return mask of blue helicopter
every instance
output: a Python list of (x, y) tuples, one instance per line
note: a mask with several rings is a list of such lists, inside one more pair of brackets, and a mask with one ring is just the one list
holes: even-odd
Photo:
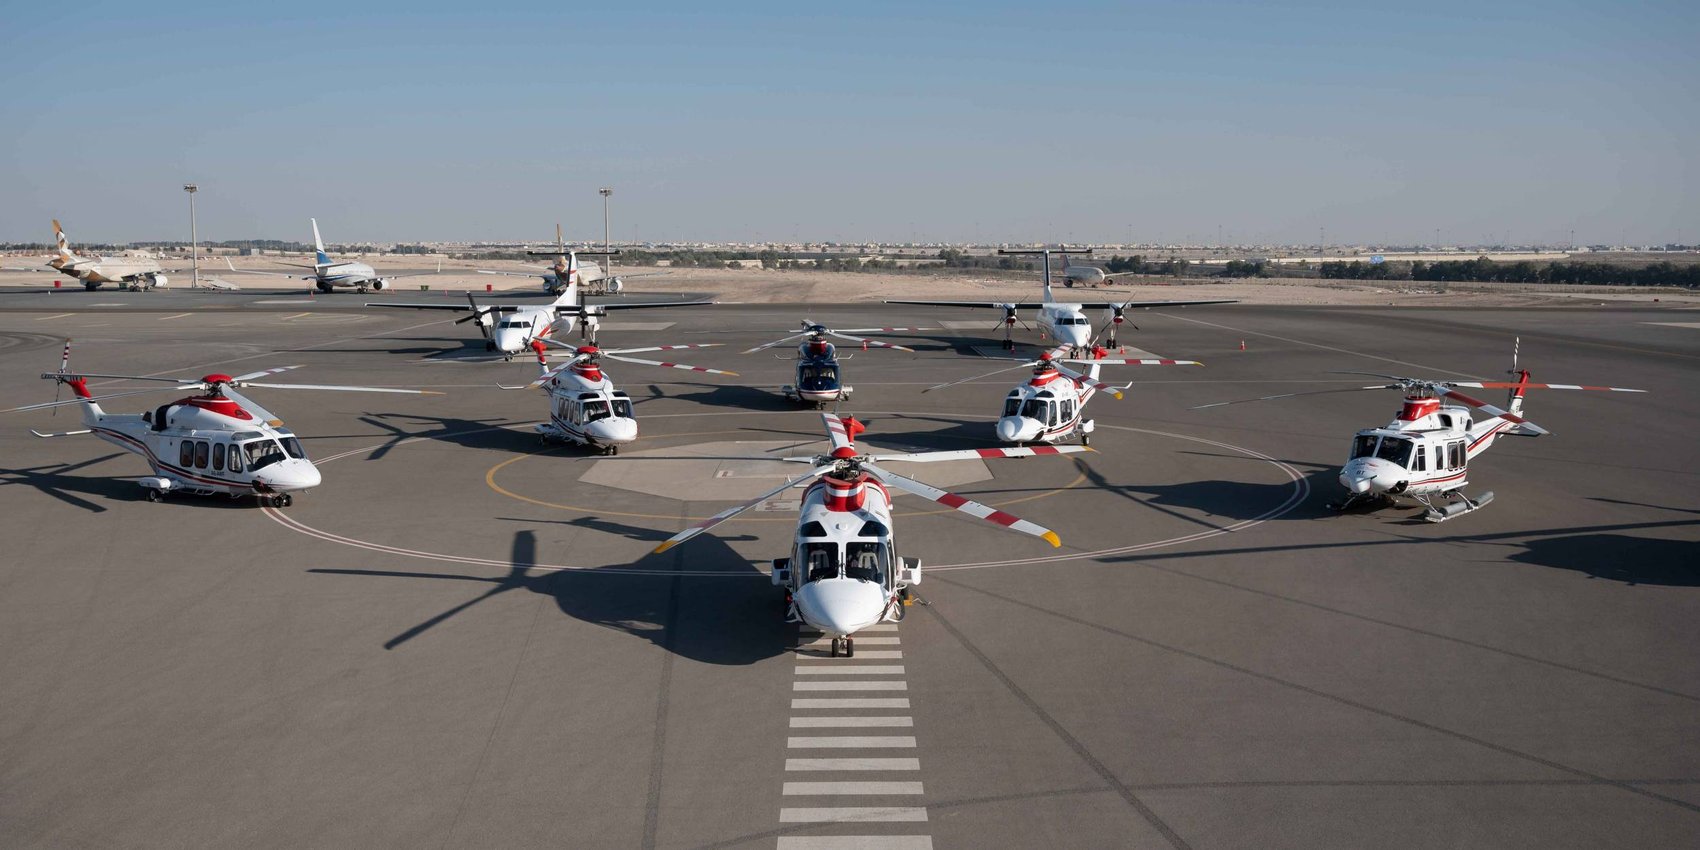
[(846, 331), (834, 331), (819, 323), (804, 320), (800, 323), (803, 330), (748, 350), (744, 354), (754, 353), (799, 339), (794, 384), (781, 386), (781, 392), (785, 397), (817, 408), (850, 398), (853, 388), (842, 381), (840, 360), (848, 360), (852, 355), (839, 356), (835, 345), (827, 341), (828, 336), (859, 343), (866, 349), (877, 347), (909, 352), (914, 349), (886, 342), (852, 335), (858, 333), (888, 333), (933, 330), (929, 328), (857, 328)]

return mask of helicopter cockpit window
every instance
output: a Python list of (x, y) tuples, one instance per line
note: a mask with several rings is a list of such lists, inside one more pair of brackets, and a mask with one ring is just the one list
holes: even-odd
[(830, 366), (806, 366), (799, 367), (799, 384), (801, 389), (808, 390), (824, 390), (833, 388), (837, 383), (836, 367)]
[(618, 418), (632, 418), (632, 403), (630, 399), (621, 395), (617, 395), (612, 399), (613, 415)]
[(1401, 467), (1406, 467), (1411, 457), (1413, 446), (1412, 440), (1398, 437), (1385, 437), (1376, 453), (1376, 457), (1389, 461)]
[(1373, 456), (1380, 438), (1372, 434), (1367, 435), (1360, 435), (1355, 438), (1351, 455), (1351, 459)]
[(845, 568), (845, 575), (850, 578), (878, 583), (883, 583), (887, 560), (885, 544), (877, 542), (850, 542), (848, 546)]
[(1044, 421), (1046, 417), (1045, 408), (1045, 402), (1037, 399), (1027, 399), (1022, 405), (1020, 411), (1020, 415), (1025, 418)]
[(583, 413), (585, 422), (591, 422), (607, 418), (611, 415), (608, 401), (599, 399), (597, 400), (583, 402)]
[(268, 438), (262, 438), (242, 444), (241, 448), (245, 451), (250, 470), (258, 470), (264, 467), (282, 460), (287, 457), (282, 448), (276, 441)]
[(307, 457), (302, 447), (296, 438), (291, 436), (286, 436), (281, 438), (282, 445), (290, 458), (303, 459)]
[(838, 544), (830, 542), (809, 542), (804, 545), (804, 561), (807, 566), (807, 582), (838, 577)]
[(1012, 417), (1020, 414), (1022, 400), (1018, 394), (1013, 394), (1006, 398), (1002, 415), (1005, 417)]

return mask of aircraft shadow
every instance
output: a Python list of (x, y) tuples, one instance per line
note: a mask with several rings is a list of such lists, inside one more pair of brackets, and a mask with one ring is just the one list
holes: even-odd
[[(387, 442), (368, 453), (367, 460), (379, 460), (397, 446), (408, 440), (423, 439), (445, 442), (467, 448), (514, 452), (524, 452), (538, 447), (537, 436), (529, 431), (517, 431), (505, 426), (514, 424), (505, 419), (490, 420), (486, 419), (474, 420), (413, 414), (365, 413), (358, 420), (386, 432)], [(417, 431), (398, 426), (396, 422), (406, 425), (433, 425), (437, 427)]]
[(651, 384), (647, 387), (654, 397), (637, 400), (634, 404), (639, 405), (661, 398), (687, 401), (715, 407), (756, 411), (781, 412), (806, 410), (806, 405), (788, 400), (779, 394), (777, 386), (770, 388), (731, 384), (681, 383), (673, 386), (698, 387), (702, 389), (682, 392), (677, 391), (669, 392), (660, 385)]
[(23, 468), (0, 468), (0, 486), (23, 486), (32, 487), (51, 497), (77, 508), (95, 513), (107, 511), (106, 507), (82, 496), (91, 496), (110, 501), (134, 501), (140, 498), (143, 492), (130, 477), (116, 478), (108, 476), (80, 476), (67, 474), (96, 464), (126, 456), (127, 452), (118, 452), (76, 463), (47, 465)]
[[(484, 587), (482, 591), (401, 631), (384, 643), (385, 650), (395, 650), (483, 601), (516, 590), (549, 596), (562, 614), (643, 640), (688, 659), (711, 664), (736, 666), (753, 664), (786, 652), (791, 631), (783, 622), (782, 595), (766, 581), (763, 573), (720, 540), (706, 535), (691, 542), (688, 557), (675, 550), (663, 555), (648, 555), (632, 564), (609, 565), (596, 571), (534, 571), (537, 548), (535, 531), (521, 530), (514, 535), (509, 573), (501, 576), (429, 573), (364, 569), (312, 568), (308, 573), (349, 577), (451, 581)], [(722, 572), (704, 576), (632, 574), (632, 570), (688, 571), (695, 568)], [(748, 574), (726, 576), (726, 569)]]

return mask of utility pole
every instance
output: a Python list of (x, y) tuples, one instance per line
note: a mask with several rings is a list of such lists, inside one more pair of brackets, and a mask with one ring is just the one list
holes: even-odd
[(198, 288), (199, 284), (198, 271), (198, 239), (196, 227), (195, 205), (194, 201), (198, 186), (192, 182), (183, 186), (184, 191), (189, 194), (191, 215), (192, 267), (192, 288)]
[(604, 201), (604, 219), (605, 229), (604, 260), (605, 264), (604, 277), (605, 281), (612, 277), (612, 256), (610, 252), (609, 199), (613, 192), (611, 187), (603, 187), (598, 190)]

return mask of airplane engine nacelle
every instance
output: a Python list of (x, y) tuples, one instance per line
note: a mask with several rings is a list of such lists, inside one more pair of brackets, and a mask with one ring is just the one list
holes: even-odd
[(166, 287), (168, 284), (168, 276), (161, 274), (156, 274), (151, 277), (151, 285), (157, 287)]
[(610, 293), (617, 293), (623, 291), (623, 282), (619, 277), (608, 278), (606, 285), (606, 291)]
[(389, 285), (387, 280), (380, 278), (372, 279), (371, 286), (374, 290), (380, 291), (387, 289)]

